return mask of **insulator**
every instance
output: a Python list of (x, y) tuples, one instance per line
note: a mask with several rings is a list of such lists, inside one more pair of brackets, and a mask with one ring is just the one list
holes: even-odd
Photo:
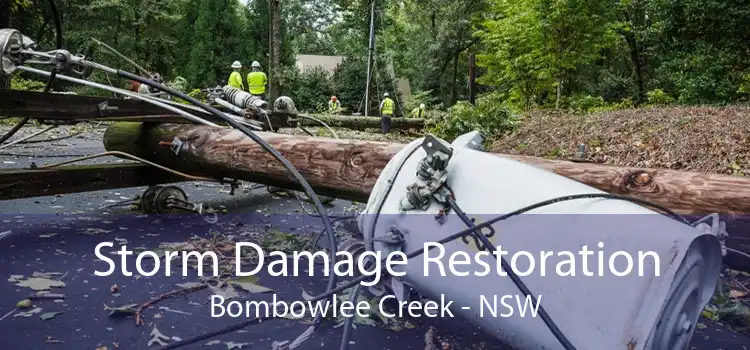
[(236, 88), (227, 85), (223, 87), (224, 94), (226, 95), (226, 99), (231, 103), (236, 106), (244, 109), (253, 106), (262, 108), (266, 108), (268, 104), (262, 99), (258, 97)]

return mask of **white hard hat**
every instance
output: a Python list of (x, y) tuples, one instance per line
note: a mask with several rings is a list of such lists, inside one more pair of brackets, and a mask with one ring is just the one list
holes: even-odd
[(260, 67), (260, 63), (257, 61), (253, 61), (251, 65), (251, 67)]
[(420, 108), (423, 109), (425, 108), (425, 104), (421, 103), (423, 104), (420, 104)]
[(231, 66), (231, 68), (237, 69), (242, 68), (242, 63), (241, 65), (240, 61), (234, 61)]
[(383, 95), (384, 97), (388, 97), (389, 95), (386, 91)]

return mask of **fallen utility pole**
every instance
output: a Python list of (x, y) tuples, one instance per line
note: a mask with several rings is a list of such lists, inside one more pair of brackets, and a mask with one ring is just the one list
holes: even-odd
[[(289, 177), (283, 167), (251, 140), (236, 130), (194, 125), (162, 124), (153, 125), (137, 123), (121, 122), (110, 126), (103, 137), (107, 151), (123, 151), (188, 173), (214, 177), (226, 177), (278, 186), (296, 188), (295, 182)], [(724, 214), (750, 214), (750, 178), (669, 170), (616, 167), (589, 163), (581, 163), (524, 156), (498, 154), (504, 157), (540, 167), (610, 193), (639, 197), (686, 214), (704, 214), (716, 212)], [(393, 155), (406, 145), (400, 144), (368, 141), (305, 137), (267, 133), (259, 133), (270, 145), (277, 149), (297, 167), (315, 189), (323, 194), (356, 201), (366, 201), (372, 188), (381, 172)], [(167, 145), (178, 137), (183, 143), (177, 155)]]
[[(319, 119), (327, 124), (331, 127), (346, 128), (355, 130), (378, 129), (381, 127), (381, 121), (379, 117), (354, 116), (332, 115), (315, 115), (315, 118)], [(412, 129), (421, 129), (428, 125), (428, 121), (424, 119), (408, 118), (392, 118), (392, 124), (391, 129), (405, 130)], [(321, 125), (311, 120), (307, 120), (303, 119), (298, 122), (304, 126), (319, 126)]]
[[(253, 141), (237, 130), (185, 124), (162, 124), (119, 122), (108, 127), (103, 139), (107, 151), (122, 151), (189, 174), (217, 178), (230, 178), (298, 190), (302, 189), (278, 162)], [(731, 233), (727, 247), (750, 253), (750, 232), (747, 228), (746, 214), (750, 214), (750, 178), (659, 169), (626, 168), (513, 155), (498, 155), (542, 168), (607, 192), (641, 198), (666, 207), (683, 214), (704, 215), (717, 212), (728, 217), (728, 229)], [(287, 158), (300, 172), (314, 189), (322, 195), (366, 203), (370, 193), (379, 176), (392, 157), (405, 146), (405, 144), (286, 135), (273, 133), (257, 133), (267, 142)], [(750, 261), (728, 256), (727, 264), (750, 272)], [(176, 138), (181, 143), (175, 154), (172, 143)]]

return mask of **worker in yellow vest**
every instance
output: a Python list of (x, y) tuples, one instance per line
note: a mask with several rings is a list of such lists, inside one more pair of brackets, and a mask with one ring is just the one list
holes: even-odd
[(233, 70), (229, 77), (227, 84), (228, 85), (241, 90), (244, 90), (243, 87), (242, 77), (240, 71), (243, 67), (239, 61), (234, 61), (231, 66)]
[(389, 98), (389, 94), (386, 92), (383, 96), (384, 98), (380, 104), (381, 126), (381, 131), (384, 133), (388, 133), (391, 127), (394, 108), (394, 101)]
[(328, 103), (328, 109), (330, 113), (338, 113), (341, 109), (341, 104), (339, 100), (338, 100), (336, 96), (332, 96)]
[(424, 105), (423, 103), (419, 105), (419, 107), (414, 108), (411, 112), (411, 117), (414, 118), (424, 118), (425, 114), (425, 103)]
[(265, 100), (266, 85), (268, 84), (267, 76), (264, 72), (260, 71), (260, 63), (257, 61), (253, 61), (251, 65), (251, 72), (247, 76), (247, 81), (249, 89), (250, 94), (261, 98)]

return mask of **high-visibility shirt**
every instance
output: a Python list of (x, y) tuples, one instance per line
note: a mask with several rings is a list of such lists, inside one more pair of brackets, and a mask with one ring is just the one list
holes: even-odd
[(381, 115), (393, 115), (394, 104), (393, 100), (389, 98), (385, 98), (382, 102), (380, 108)]
[(329, 110), (333, 111), (341, 108), (341, 105), (339, 101), (331, 101), (333, 100), (329, 101)]
[(411, 115), (414, 118), (423, 118), (425, 114), (425, 110), (418, 107), (417, 107), (412, 110)]
[(231, 86), (238, 89), (243, 90), (243, 87), (242, 80), (240, 72), (236, 71), (234, 71), (230, 74), (227, 85)]
[(247, 81), (250, 93), (254, 95), (260, 95), (265, 93), (267, 81), (267, 77), (265, 73), (259, 71), (250, 72), (247, 76)]

